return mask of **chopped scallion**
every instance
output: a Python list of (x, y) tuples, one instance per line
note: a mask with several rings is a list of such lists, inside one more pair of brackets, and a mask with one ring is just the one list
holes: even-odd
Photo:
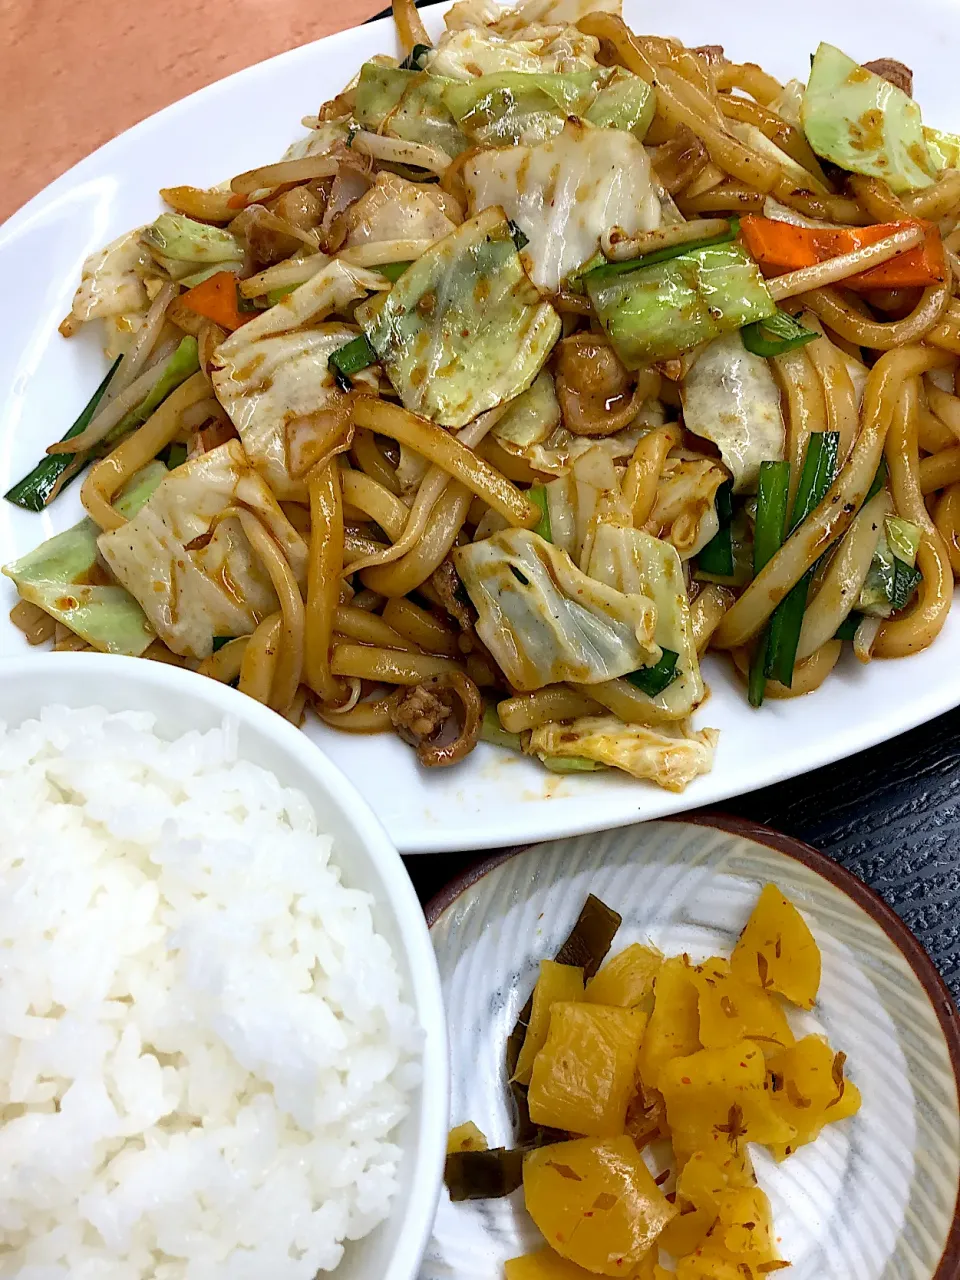
[(511, 234), (518, 252), (523, 250), (529, 242), (529, 238), (514, 220), (508, 220), (508, 224), (510, 228)]
[(625, 679), (650, 697), (655, 697), (666, 689), (680, 674), (677, 668), (678, 652), (663, 647), (660, 659), (655, 663), (627, 675)]
[(727, 481), (717, 489), (715, 503), (719, 524), (718, 532), (700, 551), (697, 562), (698, 569), (717, 576), (733, 577), (734, 571), (734, 558), (731, 525), (733, 515), (732, 500), (732, 481)]
[(886, 459), (882, 457), (874, 478), (864, 500), (864, 505), (874, 497), (886, 483), (888, 472)]
[(365, 335), (361, 334), (331, 354), (327, 363), (341, 389), (348, 391), (352, 388), (351, 376), (378, 361), (378, 356)]
[[(4, 495), (7, 500), (26, 510), (39, 512), (80, 473), (83, 465), (73, 454), (55, 454), (45, 456), (29, 474), (24, 477)], [(67, 440), (80, 434), (89, 424), (122, 358), (118, 356), (84, 408), (62, 439)], [(64, 475), (72, 468), (72, 474)]]
[(606, 262), (587, 272), (582, 273), (581, 279), (595, 282), (631, 272), (684, 255), (696, 250), (730, 242), (736, 238), (739, 233), (739, 219), (731, 218), (728, 230), (717, 235), (699, 240), (667, 246), (637, 258), (619, 262)]
[(851, 641), (855, 638), (856, 632), (862, 620), (862, 615), (856, 611), (851, 611), (834, 633), (834, 639), (844, 641)]
[[(769, 641), (765, 675), (789, 687), (792, 682), (797, 647), (810, 584), (816, 568), (815, 564), (808, 570), (776, 608), (770, 620)], [(836, 470), (839, 446), (839, 432), (823, 432), (810, 435), (792, 514), (791, 533), (808, 517), (825, 496), (832, 482)]]
[(806, 344), (820, 336), (816, 331), (809, 329), (787, 313), (779, 310), (771, 315), (741, 328), (741, 339), (746, 350), (753, 354), (764, 357), (777, 356)]
[(168, 470), (172, 470), (180, 466), (186, 461), (187, 455), (187, 447), (185, 443), (179, 442), (174, 442), (168, 448), (166, 453), (165, 464)]
[[(789, 485), (789, 464), (784, 461), (766, 461), (761, 464), (759, 475), (757, 507), (755, 526), (753, 568), (756, 576), (782, 545), (786, 527)], [(750, 666), (748, 681), (748, 700), (754, 708), (762, 705), (765, 686), (765, 671), (768, 647), (768, 629), (763, 629)]]
[(540, 759), (545, 768), (552, 772), (560, 774), (569, 773), (590, 772), (607, 770), (608, 766), (602, 763), (582, 757), (575, 757), (541, 756)]
[(399, 70), (416, 71), (423, 71), (423, 63), (427, 55), (433, 51), (431, 46), (423, 44), (415, 44), (411, 52), (399, 65)]
[(894, 556), (895, 570), (891, 599), (892, 611), (897, 612), (905, 607), (922, 580), (922, 574), (918, 569), (907, 564), (897, 556)]
[(534, 502), (541, 512), (541, 518), (532, 531), (548, 542), (552, 542), (552, 528), (545, 485), (538, 483), (531, 486), (527, 492), (527, 496)]
[(519, 752), (522, 748), (520, 735), (509, 732), (503, 728), (495, 705), (489, 704), (485, 707), (479, 736), (482, 741)]
[(392, 282), (396, 282), (411, 264), (408, 260), (398, 262), (382, 264), (375, 269)]

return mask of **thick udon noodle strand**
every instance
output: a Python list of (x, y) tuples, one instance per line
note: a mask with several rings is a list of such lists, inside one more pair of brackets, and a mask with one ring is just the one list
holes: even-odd
[[(421, 480), (413, 505), (407, 513), (404, 528), (391, 547), (382, 550), (372, 551), (349, 564), (349, 572), (353, 573), (376, 566), (383, 566), (399, 561), (405, 556), (414, 552), (424, 535), (433, 512), (450, 481), (450, 468), (435, 461)], [(476, 456), (471, 453), (505, 412), (506, 405), (488, 411), (464, 427), (456, 437), (446, 437), (469, 456)], [(412, 415), (407, 415), (419, 423), (423, 421)]]
[(823, 386), (818, 377), (809, 355), (803, 347), (772, 358), (772, 363), (785, 397), (786, 457), (790, 465), (790, 500), (795, 495), (810, 435), (827, 430), (827, 412)]
[(918, 440), (921, 449), (930, 454), (934, 454), (950, 448), (958, 442), (958, 438), (940, 418), (935, 415), (927, 408), (921, 407), (918, 413)]
[(898, 514), (921, 528), (922, 532), (917, 557), (917, 566), (923, 575), (916, 602), (900, 616), (882, 621), (873, 648), (873, 657), (903, 657), (928, 647), (943, 628), (952, 601), (953, 577), (948, 550), (927, 509), (920, 489), (917, 432), (918, 385), (915, 377), (906, 380), (899, 395), (884, 449), (889, 472), (889, 482)]
[(330, 672), (330, 653), (335, 615), (339, 604), (344, 548), (344, 531), (339, 466), (332, 460), (308, 475), (308, 486), (311, 520), (308, 567), (305, 624), (304, 680), (322, 703), (335, 704), (342, 700), (343, 686)]
[(804, 295), (804, 305), (816, 314), (822, 322), (843, 337), (859, 346), (882, 351), (890, 351), (919, 341), (937, 324), (950, 302), (950, 285), (947, 283), (926, 287), (915, 309), (907, 316), (897, 321), (875, 321), (859, 314), (832, 288), (817, 289)]
[(339, 712), (319, 704), (316, 709), (321, 719), (330, 726), (347, 732), (367, 734), (390, 732), (393, 728), (390, 714), (392, 703), (390, 698), (382, 697), (376, 700), (361, 701), (347, 711)]
[(334, 630), (335, 636), (358, 641), (365, 644), (408, 652), (420, 652), (419, 646), (393, 629), (382, 617), (369, 611), (341, 605), (336, 609), (334, 619)]
[(198, 673), (228, 684), (239, 678), (243, 659), (250, 637), (243, 636), (232, 639), (201, 662), (197, 669)]
[(723, 128), (703, 118), (689, 101), (693, 94), (679, 87), (677, 77), (651, 65), (638, 40), (619, 16), (608, 13), (591, 13), (577, 23), (580, 31), (612, 43), (619, 63), (654, 87), (657, 99), (657, 111), (666, 123), (674, 128), (684, 124), (701, 140), (714, 162), (727, 173), (760, 192), (771, 192), (781, 173), (777, 164), (754, 153), (730, 136)]
[[(859, 426), (859, 408), (855, 391), (845, 358), (827, 337), (823, 337), (808, 344), (804, 349), (818, 376), (823, 390), (827, 429), (839, 433), (839, 446), (838, 455), (841, 462), (845, 460), (853, 446)], [(814, 317), (805, 314), (802, 319), (805, 326), (822, 333), (822, 327)]]
[(928, 407), (937, 418), (947, 427), (953, 438), (953, 442), (960, 442), (960, 397), (944, 391), (926, 379), (925, 393)]
[(517, 694), (498, 703), (497, 709), (501, 725), (510, 733), (521, 733), (548, 723), (570, 720), (583, 716), (602, 714), (604, 709), (601, 704), (590, 697), (565, 685), (550, 685), (530, 693)]
[(882, 532), (884, 518), (893, 511), (893, 503), (887, 491), (883, 489), (860, 510), (826, 569), (818, 591), (809, 603), (804, 617), (796, 656), (798, 661), (811, 657), (820, 647), (832, 639), (837, 630), (855, 606), (866, 578)]
[(341, 470), (340, 477), (343, 500), (363, 513), (380, 526), (392, 541), (397, 542), (402, 535), (410, 513), (405, 503), (388, 488), (362, 471), (350, 470)]
[(801, 131), (761, 104), (746, 98), (727, 95), (720, 99), (722, 113), (729, 119), (753, 125), (811, 175), (824, 194), (829, 194), (830, 186), (818, 159)]
[(846, 178), (846, 185), (868, 215), (878, 223), (902, 221), (912, 216), (886, 182), (878, 178), (852, 174)]
[(238, 689), (243, 693), (264, 705), (269, 705), (277, 664), (278, 652), (281, 642), (282, 616), (277, 612), (263, 619), (249, 638), (241, 660)]
[(921, 459), (919, 463), (918, 474), (920, 490), (925, 497), (930, 494), (960, 481), (960, 443)]
[(619, 678), (588, 685), (571, 682), (570, 687), (601, 704), (626, 723), (651, 724), (670, 722), (682, 718), (661, 705), (625, 679)]
[(700, 657), (706, 651), (715, 630), (735, 597), (731, 590), (719, 584), (707, 583), (700, 590), (690, 606), (691, 624), (695, 646)]
[(943, 493), (936, 505), (934, 513), (934, 521), (947, 549), (954, 576), (960, 578), (960, 482), (949, 486)]
[(913, 216), (935, 221), (960, 210), (960, 170), (947, 170), (934, 185), (906, 197), (903, 202)]
[(385, 456), (373, 432), (358, 428), (355, 433), (351, 449), (352, 455), (357, 467), (365, 474), (392, 493), (399, 496), (401, 489), (396, 470)]
[(348, 643), (340, 643), (333, 646), (331, 665), (334, 674), (391, 684), (416, 685), (435, 676), (462, 671), (459, 664), (449, 659), (433, 655), (401, 652), (377, 647)]
[(353, 414), (358, 425), (379, 432), (414, 450), (464, 485), (516, 527), (532, 528), (538, 523), (541, 513), (536, 504), (456, 437), (437, 425), (396, 405), (369, 397), (358, 397)]
[(767, 281), (767, 287), (775, 300), (782, 300), (837, 283), (861, 272), (885, 263), (918, 246), (923, 242), (924, 232), (921, 226), (908, 226), (875, 243), (777, 277)]
[(398, 37), (402, 46), (409, 55), (417, 45), (431, 46), (432, 42), (416, 8), (415, 0), (393, 0), (392, 10)]
[(471, 492), (457, 481), (446, 485), (430, 512), (430, 517), (419, 539), (412, 548), (392, 563), (376, 565), (362, 570), (361, 579), (365, 586), (387, 597), (401, 597), (418, 588), (439, 566), (452, 548), (465, 521), (472, 498)]
[(861, 431), (853, 451), (820, 504), (757, 575), (722, 620), (713, 639), (717, 648), (735, 648), (743, 645), (757, 633), (786, 594), (851, 523), (874, 479), (904, 381), (933, 368), (951, 364), (950, 357), (929, 348), (909, 348), (885, 353), (872, 368), (865, 387)]
[(717, 90), (721, 92), (739, 88), (766, 107), (783, 92), (783, 87), (776, 79), (757, 65), (752, 63), (740, 64), (723, 61), (714, 69), (714, 79)]
[(632, 514), (632, 521), (635, 528), (642, 528), (648, 520), (656, 502), (658, 482), (669, 451), (680, 444), (681, 434), (679, 424), (668, 424), (651, 431), (641, 438), (634, 450), (624, 477), (622, 489), (624, 500)]
[(263, 524), (250, 512), (240, 507), (234, 511), (251, 546), (267, 573), (280, 602), (282, 624), (280, 648), (268, 705), (283, 714), (288, 710), (296, 694), (303, 672), (305, 629), (305, 611), (300, 589), (293, 571), (278, 545)]
[(387, 599), (383, 609), (383, 620), (396, 632), (410, 641), (420, 650), (429, 653), (454, 658), (460, 654), (457, 636), (452, 629), (435, 616), (405, 597)]
[(89, 516), (104, 530), (118, 529), (125, 523), (125, 519), (112, 505), (113, 498), (126, 483), (164, 448), (174, 440), (179, 430), (181, 414), (193, 404), (209, 396), (210, 385), (205, 375), (198, 371), (171, 393), (145, 423), (110, 454), (95, 465), (83, 483), (81, 501)]
[(725, 213), (729, 211), (740, 213), (762, 212), (766, 198), (764, 194), (744, 185), (725, 182), (700, 194), (688, 196), (682, 192), (676, 198), (676, 203), (685, 217), (699, 217), (706, 214)]

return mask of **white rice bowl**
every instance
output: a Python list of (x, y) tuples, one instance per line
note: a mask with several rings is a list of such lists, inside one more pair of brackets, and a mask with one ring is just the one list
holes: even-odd
[(387, 1216), (397, 1186), (398, 1148), (390, 1139), (420, 1078), (421, 1037), (388, 943), (374, 930), (370, 895), (344, 886), (308, 799), (259, 767), (237, 759), (234, 724), (164, 742), (149, 714), (55, 707), (14, 729), (0, 728), (0, 1278), (41, 1280), (304, 1280), (338, 1265), (345, 1240), (359, 1239)]

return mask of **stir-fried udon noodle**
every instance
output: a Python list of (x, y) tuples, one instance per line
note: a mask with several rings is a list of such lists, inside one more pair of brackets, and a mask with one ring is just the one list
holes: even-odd
[(924, 125), (907, 68), (888, 59), (862, 64), (823, 43), (803, 85), (729, 59), (722, 48), (633, 33), (609, 2), (530, 0), (515, 10), (461, 0), (433, 45), (410, 0), (397, 0), (394, 17), (406, 58), (372, 58), (281, 158), (208, 191), (182, 185), (160, 191), (169, 210), (90, 258), (62, 334), (99, 319), (112, 367), (74, 427), (6, 497), (38, 512), (81, 472), (85, 520), (5, 569), (21, 595), (12, 615), (29, 640), (175, 661), (239, 689), (299, 724), (310, 714), (348, 733), (398, 732), (428, 768), (461, 761), (481, 739), (537, 757), (555, 771), (618, 769), (677, 791), (710, 767), (717, 734), (690, 721), (706, 694), (699, 661), (708, 648), (729, 655), (751, 705), (816, 691), (849, 647), (860, 662), (908, 656), (933, 643), (944, 623), (960, 566), (960, 261), (960, 139)]

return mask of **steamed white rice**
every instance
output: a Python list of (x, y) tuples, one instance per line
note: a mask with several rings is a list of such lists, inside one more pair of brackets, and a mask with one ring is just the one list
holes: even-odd
[(345, 1241), (362, 1237), (387, 1215), (396, 1186), (399, 1150), (390, 1139), (419, 1077), (420, 1036), (388, 944), (373, 928), (369, 895), (345, 887), (307, 798), (236, 756), (235, 726), (164, 742), (153, 733), (153, 716), (51, 707), (38, 720), (0, 731), (0, 1276), (28, 1280), (305, 1280), (338, 1265)]

